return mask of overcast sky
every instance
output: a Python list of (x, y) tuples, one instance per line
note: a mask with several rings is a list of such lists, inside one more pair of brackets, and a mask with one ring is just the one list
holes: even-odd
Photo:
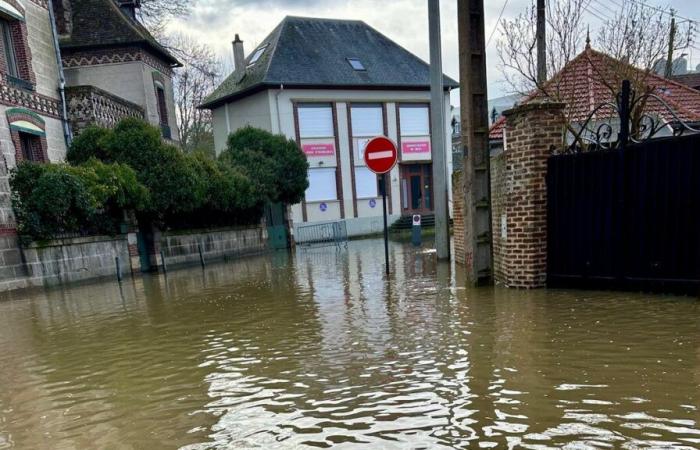
[[(170, 30), (184, 32), (197, 40), (208, 44), (223, 56), (230, 58), (231, 44), (235, 33), (239, 33), (245, 45), (246, 55), (287, 15), (363, 20), (424, 60), (429, 60), (427, 0), (197, 0), (190, 17), (173, 21), (170, 25)], [(443, 71), (453, 78), (458, 79), (458, 57), (456, 0), (441, 0), (441, 17), (443, 64)], [(502, 9), (504, 17), (513, 17), (525, 9), (531, 0), (484, 0), (487, 40), (493, 31)], [(501, 80), (496, 47), (498, 36), (496, 31), (487, 48), (487, 64), (489, 99), (507, 94), (507, 87)], [(591, 0), (585, 18), (590, 24), (593, 35), (602, 18), (613, 15), (622, 0)], [(632, 0), (658, 6), (670, 5), (675, 8), (680, 16), (692, 19), (700, 19), (700, 0)], [(695, 50), (695, 54), (690, 54), (690, 68), (700, 63), (700, 51)], [(453, 94), (453, 103), (459, 99)]]

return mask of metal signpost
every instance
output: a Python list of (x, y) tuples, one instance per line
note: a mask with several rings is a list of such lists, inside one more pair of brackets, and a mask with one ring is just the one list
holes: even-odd
[(387, 218), (386, 190), (387, 182), (387, 178), (386, 174), (390, 172), (396, 164), (398, 156), (397, 146), (393, 141), (383, 135), (370, 139), (366, 145), (364, 153), (364, 161), (366, 166), (374, 173), (381, 176), (381, 186), (383, 206), (384, 238), (384, 243), (386, 270), (386, 274), (389, 275), (388, 231)]

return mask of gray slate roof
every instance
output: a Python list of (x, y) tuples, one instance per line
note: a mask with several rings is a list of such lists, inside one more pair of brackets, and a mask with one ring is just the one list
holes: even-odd
[(73, 26), (70, 35), (59, 38), (59, 45), (62, 52), (69, 54), (73, 51), (88, 49), (114, 47), (135, 45), (147, 48), (173, 67), (181, 65), (175, 57), (159, 43), (139, 21), (132, 18), (118, 7), (114, 0), (71, 0), (71, 9)]
[[(237, 83), (235, 75), (231, 75), (211, 94), (206, 98), (201, 107), (213, 108), (227, 101), (233, 100), (270, 87), (278, 87), (281, 83), (286, 87), (325, 88), (406, 89), (429, 89), (429, 65), (425, 62), (362, 21), (308, 18), (288, 16), (269, 34), (257, 48), (268, 45), (263, 54), (253, 66), (247, 68), (245, 76)], [(367, 71), (355, 71), (348, 62), (346, 58), (359, 58)], [(444, 88), (457, 88), (459, 83), (444, 75)], [(251, 49), (246, 60), (247, 64), (256, 49)]]

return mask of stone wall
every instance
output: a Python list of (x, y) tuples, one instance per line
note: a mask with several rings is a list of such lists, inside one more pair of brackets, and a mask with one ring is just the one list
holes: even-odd
[(0, 291), (46, 286), (109, 277), (117, 278), (117, 264), (116, 260), (118, 256), (121, 274), (126, 277), (130, 272), (130, 262), (126, 236), (96, 236), (55, 240), (43, 243), (33, 243), (24, 247), (20, 247), (17, 236), (13, 234), (0, 236)]
[(196, 232), (163, 232), (160, 237), (160, 248), (165, 258), (166, 268), (177, 265), (194, 264), (200, 264), (200, 246), (205, 262), (237, 256), (261, 253), (268, 249), (268, 241), (267, 230), (263, 225), (253, 227), (238, 227)]
[(69, 121), (73, 132), (76, 136), (85, 128), (90, 125), (95, 125), (112, 128), (123, 118), (130, 117), (144, 118), (144, 110), (140, 106), (115, 96), (101, 89), (91, 86), (75, 86), (66, 88)]

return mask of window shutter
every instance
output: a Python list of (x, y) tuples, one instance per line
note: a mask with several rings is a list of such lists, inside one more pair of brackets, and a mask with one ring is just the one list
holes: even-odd
[(427, 105), (411, 105), (409, 106), (400, 106), (400, 130), (402, 136), (426, 136), (430, 135), (429, 116), (429, 110)]
[(357, 167), (355, 170), (355, 174), (356, 194), (357, 198), (373, 198), (378, 196), (378, 189), (377, 176), (372, 171), (365, 167)]
[(351, 105), (351, 123), (353, 136), (360, 137), (371, 137), (383, 135), (383, 110), (381, 105)]
[(335, 135), (334, 130), (332, 108), (330, 104), (312, 105), (307, 104), (305, 105), (300, 105), (298, 109), (298, 115), (300, 138), (315, 138), (332, 137)]
[(305, 196), (307, 202), (334, 200), (337, 200), (336, 178), (335, 180), (336, 168), (317, 168), (315, 169), (309, 169), (308, 176), (309, 186), (306, 191)]

